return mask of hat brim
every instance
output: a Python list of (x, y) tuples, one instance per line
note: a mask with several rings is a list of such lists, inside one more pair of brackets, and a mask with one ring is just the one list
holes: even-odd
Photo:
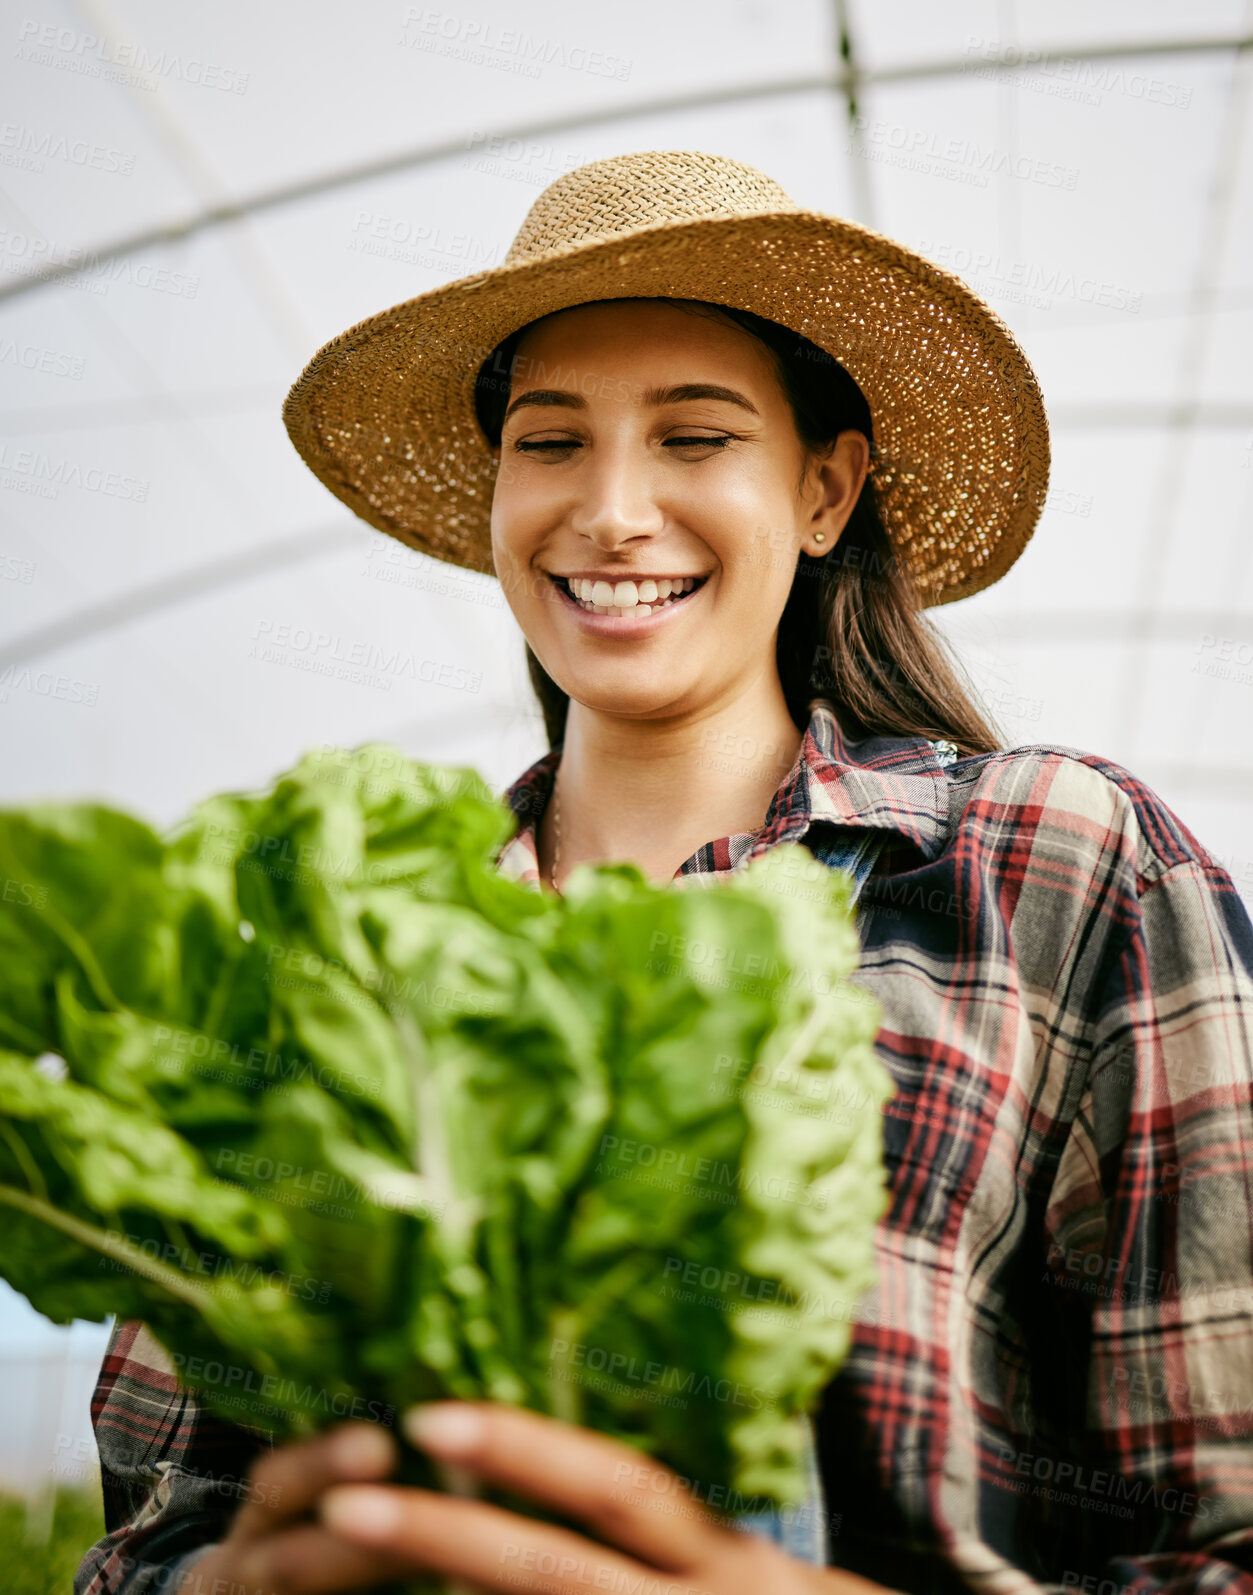
[(876, 445), (874, 479), (885, 526), (927, 607), (966, 597), (996, 582), (1018, 558), (1039, 519), (1048, 485), (1050, 439), (1040, 390), (1027, 358), (1000, 318), (958, 278), (879, 233), (821, 213), (794, 210), (693, 220), (566, 247), (542, 257), (481, 272), (400, 303), (347, 329), (316, 352), (286, 397), (282, 416), (293, 444), (320, 482), (370, 525), (435, 558), (491, 575), (490, 512), (496, 465), (475, 413), (475, 384), (482, 362), (507, 335), (543, 315), (601, 298), (676, 297), (733, 305), (791, 327), (836, 357), (860, 386), (870, 406)]

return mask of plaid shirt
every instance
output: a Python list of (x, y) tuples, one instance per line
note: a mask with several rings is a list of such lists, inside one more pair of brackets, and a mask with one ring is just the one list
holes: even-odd
[[(823, 1397), (817, 1432), (831, 1562), (911, 1595), (964, 1591), (1253, 1592), (1253, 926), (1229, 876), (1156, 794), (1116, 763), (1063, 746), (1035, 745), (953, 760), (923, 737), (843, 739), (829, 703), (814, 698), (805, 743), (759, 830), (707, 842), (675, 874), (676, 888), (703, 886), (784, 840), (825, 847), (833, 836), (877, 835), (883, 846), (857, 905), (863, 958), (855, 979), (876, 996), (884, 1015), (876, 1050), (897, 1085), (883, 1119), (891, 1204), (878, 1226), (878, 1280), (858, 1308), (850, 1357)], [(159, 1570), (220, 1533), (236, 1504), (196, 1476), (238, 1479), (265, 1440), (209, 1418), (176, 1386), (166, 1358), (137, 1324), (116, 1328), (93, 1404), (110, 1534), (83, 1559), (75, 1595), (133, 1595), (158, 1587)], [(535, 834), (561, 753), (544, 754), (504, 794), (520, 825), (497, 859), (500, 871), (539, 890)]]

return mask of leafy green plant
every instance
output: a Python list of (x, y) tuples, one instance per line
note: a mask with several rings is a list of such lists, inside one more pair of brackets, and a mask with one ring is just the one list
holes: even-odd
[(786, 1505), (801, 1498), (801, 1419), (846, 1354), (855, 1302), (872, 1278), (874, 1225), (884, 1203), (880, 1111), (891, 1085), (873, 1050), (879, 1010), (848, 978), (858, 956), (848, 878), (787, 843), (705, 890), (672, 890), (625, 864), (578, 868), (559, 899), (502, 877), (492, 861), (515, 821), (473, 770), (436, 768), (374, 746), (309, 756), (267, 792), (212, 797), (165, 840), (132, 816), (95, 805), (42, 805), (0, 813), (0, 1202), (7, 1209), (3, 1274), (52, 1320), (144, 1318), (171, 1352), (184, 1379), (211, 1408), (284, 1437), (444, 1395), (525, 1404), (624, 1438), (686, 1474)]

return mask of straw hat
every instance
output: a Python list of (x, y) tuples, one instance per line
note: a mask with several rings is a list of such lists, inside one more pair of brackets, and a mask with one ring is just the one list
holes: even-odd
[(559, 177), (537, 197), (501, 265), (455, 281), (372, 316), (332, 339), (312, 358), (284, 401), (283, 418), (296, 449), (321, 481), (367, 523), (438, 559), (492, 574), (489, 525), (495, 466), (475, 412), (475, 383), (481, 364), (505, 336), (540, 316), (592, 300), (663, 296), (704, 300), (749, 310), (794, 329), (833, 355), (859, 384), (869, 403), (876, 445), (872, 469), (885, 525), (927, 604), (943, 604), (996, 582), (1018, 558), (1040, 515), (1048, 480), (1048, 429), (1038, 385), (1024, 353), (996, 314), (958, 278), (880, 234), (835, 217), (799, 208), (771, 178), (740, 162), (702, 152), (657, 150), (593, 162)]

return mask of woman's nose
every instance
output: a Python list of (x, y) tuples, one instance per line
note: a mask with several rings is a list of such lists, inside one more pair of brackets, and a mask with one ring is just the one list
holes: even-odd
[(592, 463), (579, 483), (578, 499), (569, 521), (574, 532), (591, 539), (600, 548), (608, 550), (637, 537), (655, 535), (665, 527), (665, 515), (655, 495), (647, 466), (623, 450), (604, 450)]

